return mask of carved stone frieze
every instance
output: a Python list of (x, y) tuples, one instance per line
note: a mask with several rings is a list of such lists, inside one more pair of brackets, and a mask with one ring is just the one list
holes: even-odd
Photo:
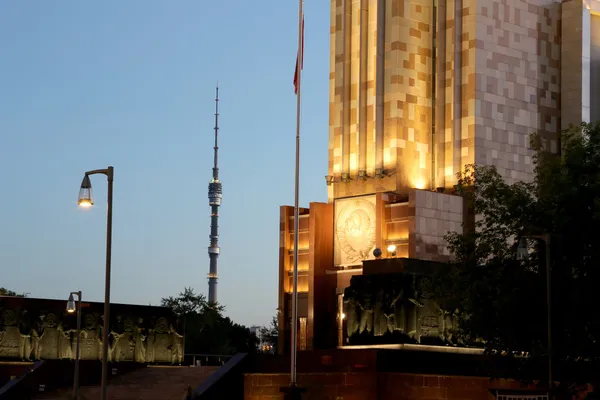
[(347, 344), (431, 343), (432, 340), (440, 342), (448, 341), (449, 330), (455, 327), (452, 316), (444, 312), (431, 298), (432, 292), (431, 277), (426, 275), (402, 272), (387, 274), (359, 275), (352, 277), (350, 286), (345, 289), (344, 297), (345, 331)]
[[(24, 298), (14, 298), (0, 297), (0, 360), (72, 359), (76, 356), (77, 333), (77, 315), (65, 312), (65, 301)], [(111, 309), (111, 316), (109, 338), (109, 362), (133, 361), (141, 363), (180, 363), (183, 356), (183, 336), (180, 332), (179, 322), (169, 309), (161, 307), (114, 305)], [(84, 303), (82, 307), (80, 339), (80, 360), (100, 360), (102, 356), (103, 336), (103, 303)]]

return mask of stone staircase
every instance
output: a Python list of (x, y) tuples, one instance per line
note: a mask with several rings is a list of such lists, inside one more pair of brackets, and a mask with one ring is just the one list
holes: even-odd
[[(148, 366), (119, 376), (110, 380), (107, 390), (107, 400), (184, 400), (188, 385), (194, 389), (220, 367)], [(99, 386), (81, 386), (80, 391), (80, 400), (96, 400), (101, 398), (101, 391)], [(41, 393), (33, 399), (65, 399), (71, 399), (72, 393), (71, 389), (65, 389), (58, 392), (50, 393)]]

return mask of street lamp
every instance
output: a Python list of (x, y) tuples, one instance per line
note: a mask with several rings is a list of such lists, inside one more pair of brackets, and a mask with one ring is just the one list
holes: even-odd
[[(81, 307), (82, 291), (76, 292), (71, 292), (67, 304), (67, 312), (71, 314), (77, 311), (77, 327), (76, 331), (77, 335), (76, 349), (75, 366), (74, 376), (73, 393), (73, 399), (76, 400), (78, 399), (79, 389), (79, 367), (80, 353), (81, 311)], [(76, 295), (78, 299), (77, 304), (75, 302), (73, 295)]]
[(396, 245), (392, 244), (388, 246), (387, 249), (388, 252), (391, 257), (396, 257), (396, 249), (397, 249)]
[(96, 174), (102, 174), (106, 175), (108, 184), (108, 194), (107, 198), (108, 204), (107, 214), (106, 265), (105, 290), (103, 337), (101, 392), (101, 400), (107, 400), (108, 360), (108, 344), (109, 328), (110, 296), (111, 262), (112, 240), (112, 220), (113, 198), (113, 186), (114, 168), (110, 166), (106, 169), (93, 170), (86, 172), (82, 181), (79, 193), (78, 204), (83, 207), (91, 207), (93, 204), (92, 189), (89, 176)]
[(89, 180), (89, 175), (86, 174), (83, 179), (80, 189), (78, 200), (78, 205), (82, 207), (87, 208), (93, 206), (93, 197), (90, 179)]
[(548, 363), (548, 375), (550, 395), (551, 400), (553, 397), (553, 385), (554, 387), (553, 375), (552, 352), (553, 352), (552, 343), (552, 338), (551, 317), (552, 313), (551, 308), (551, 260), (550, 239), (550, 235), (546, 234), (540, 235), (526, 235), (521, 238), (517, 251), (517, 257), (520, 261), (526, 259), (529, 255), (529, 251), (527, 243), (527, 238), (543, 241), (545, 244), (546, 272), (547, 316)]

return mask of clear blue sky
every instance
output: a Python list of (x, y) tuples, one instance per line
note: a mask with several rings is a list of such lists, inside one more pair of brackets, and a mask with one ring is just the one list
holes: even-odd
[[(115, 166), (112, 301), (125, 303), (158, 304), (162, 296), (175, 295), (188, 285), (201, 293), (207, 294), (209, 212), (206, 188), (211, 176), (214, 115), (214, 88), (218, 79), (221, 90), (220, 163), (224, 194), (220, 220), (219, 301), (227, 307), (226, 315), (243, 324), (267, 324), (277, 308), (278, 221), (280, 204), (293, 204), (295, 121), (295, 99), (292, 82), (297, 48), (297, 2), (277, 0), (248, 1), (136, 0), (97, 2), (0, 0), (0, 286), (46, 298), (67, 298), (70, 291), (83, 290), (84, 299), (103, 302), (106, 201), (106, 179), (94, 175), (92, 182), (97, 206), (90, 210), (77, 209), (76, 198), (84, 171)], [(305, 4), (305, 59), (303, 79), (303, 129), (301, 183), (301, 203), (326, 200), (328, 112), (329, 1), (307, 0)]]

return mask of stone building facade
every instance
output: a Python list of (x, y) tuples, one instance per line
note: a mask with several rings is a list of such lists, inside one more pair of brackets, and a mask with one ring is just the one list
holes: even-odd
[[(404, 258), (443, 262), (450, 259), (443, 237), (448, 231), (460, 232), (469, 216), (461, 198), (453, 194), (456, 177), (468, 164), (493, 165), (509, 183), (532, 178), (533, 165), (530, 135), (538, 132), (549, 149), (558, 150), (557, 133), (570, 124), (600, 120), (600, 0), (331, 0), (329, 120), (329, 160), (327, 177), (328, 203), (313, 203), (301, 210), (299, 240), (299, 349), (331, 347), (341, 343), (333, 332), (341, 332), (343, 295), (353, 275), (362, 275), (364, 261), (374, 259), (373, 249), (381, 249), (381, 258)], [(280, 259), (279, 266), (280, 352), (289, 346), (293, 257), (293, 207), (283, 206), (280, 213)]]

